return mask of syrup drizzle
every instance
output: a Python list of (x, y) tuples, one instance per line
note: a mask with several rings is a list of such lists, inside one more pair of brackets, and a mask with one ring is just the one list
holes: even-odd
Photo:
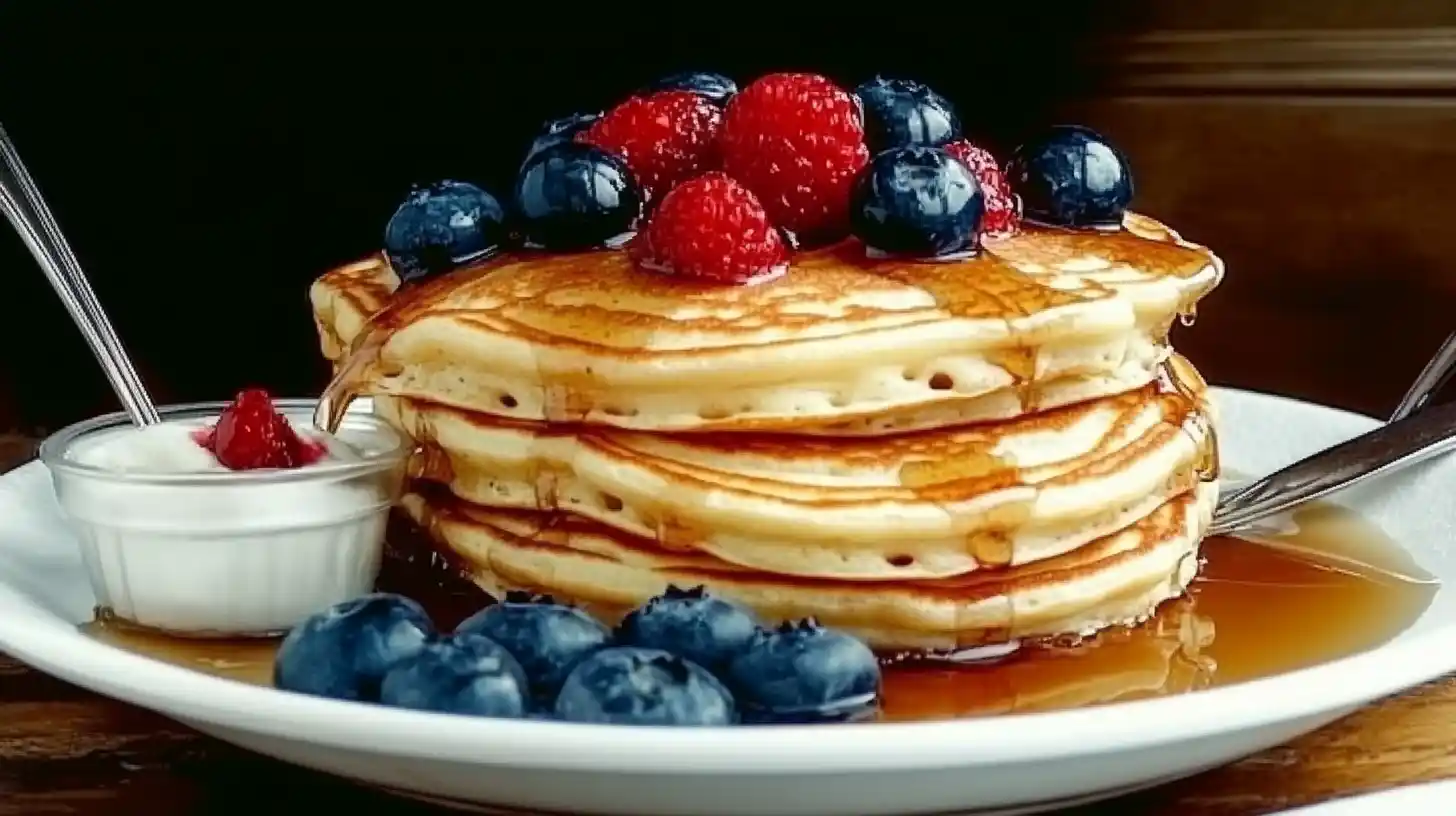
[(334, 377), (322, 393), (316, 405), (313, 421), (315, 426), (331, 434), (337, 434), (349, 408), (355, 400), (364, 394), (366, 385), (370, 382), (379, 365), (381, 350), (392, 332), (382, 325), (376, 325), (380, 315), (370, 318), (365, 330), (351, 344), (347, 354), (342, 360)]
[(1204, 482), (1214, 482), (1220, 477), (1222, 470), (1216, 427), (1198, 407), (1206, 397), (1207, 384), (1182, 355), (1171, 354), (1159, 371), (1159, 385), (1166, 391), (1178, 394), (1193, 408), (1191, 416), (1198, 426), (1202, 438), (1194, 441), (1200, 445), (1200, 457), (1196, 467), (1197, 477)]
[[(1133, 628), (1113, 628), (1086, 639), (1010, 644), (999, 650), (979, 650), (961, 662), (926, 658), (887, 660), (881, 719), (888, 721), (938, 719), (1084, 707), (1112, 702), (1181, 694), (1306, 668), (1379, 646), (1410, 626), (1430, 604), (1438, 585), (1403, 549), (1358, 516), (1332, 505), (1314, 503), (1294, 515), (1295, 533), (1264, 543), (1215, 536), (1202, 544), (1206, 562), (1186, 596), (1164, 604), (1148, 622)], [(268, 686), (276, 640), (181, 640), (111, 622), (94, 621), (81, 627), (87, 634), (115, 646), (203, 673)], [(428, 552), (408, 551), (392, 547), (379, 587), (421, 599), (443, 630), (453, 626), (489, 600), (477, 587), (461, 579), (447, 560)]]

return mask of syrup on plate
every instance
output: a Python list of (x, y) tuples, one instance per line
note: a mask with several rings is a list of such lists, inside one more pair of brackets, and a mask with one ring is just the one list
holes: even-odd
[[(1438, 585), (1406, 552), (1371, 524), (1333, 505), (1315, 503), (1293, 517), (1297, 531), (1258, 542), (1217, 536), (1203, 542), (1204, 565), (1187, 596), (1164, 604), (1153, 618), (1137, 628), (1110, 630), (1079, 642), (1025, 644), (1006, 656), (975, 661), (907, 660), (886, 665), (882, 719), (903, 721), (1062, 709), (1174, 694), (1245, 681), (1320, 664), (1381, 645), (1411, 625), (1431, 602)], [(82, 626), (89, 635), (123, 649), (234, 680), (269, 685), (276, 640), (193, 640), (168, 637), (100, 619)], [(449, 628), (484, 604), (484, 595), (469, 582), (449, 575), (428, 554), (394, 552), (387, 560), (379, 587), (422, 600), (442, 628)]]

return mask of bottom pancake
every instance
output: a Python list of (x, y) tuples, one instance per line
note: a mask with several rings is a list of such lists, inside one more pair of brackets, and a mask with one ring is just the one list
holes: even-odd
[(1105, 628), (1145, 621), (1163, 601), (1181, 595), (1198, 568), (1198, 546), (1210, 522), (1218, 490), (1216, 483), (1206, 483), (1169, 501), (1138, 523), (1055, 558), (1005, 570), (985, 570), (949, 579), (854, 582), (776, 575), (733, 565), (704, 554), (663, 549), (654, 542), (575, 516), (482, 508), (436, 490), (420, 489), (401, 500), (404, 510), (486, 590), (498, 594), (511, 588), (549, 594), (587, 606), (609, 618), (662, 593), (668, 585), (704, 587), (750, 606), (767, 622), (811, 617), (857, 634), (879, 650), (952, 650), (1016, 639), (1090, 634)]

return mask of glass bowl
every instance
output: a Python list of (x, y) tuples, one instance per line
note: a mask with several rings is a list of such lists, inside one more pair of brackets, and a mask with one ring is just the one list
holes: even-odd
[[(59, 506), (75, 532), (96, 598), (98, 617), (190, 637), (266, 636), (286, 631), (303, 618), (326, 607), (371, 592), (380, 569), (388, 511), (401, 493), (410, 446), (405, 438), (363, 406), (347, 414), (337, 436), (358, 458), (326, 461), (296, 469), (170, 473), (119, 471), (85, 462), (87, 449), (119, 434), (136, 432), (125, 413), (109, 414), (73, 424), (52, 435), (41, 444), (40, 459), (50, 471)], [(215, 420), (226, 404), (219, 402), (161, 407), (162, 421), (200, 428)], [(298, 428), (311, 428), (315, 400), (275, 400), (275, 407)]]

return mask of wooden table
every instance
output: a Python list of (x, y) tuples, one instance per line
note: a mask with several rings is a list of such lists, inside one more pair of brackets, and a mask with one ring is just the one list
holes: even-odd
[[(400, 816), (439, 813), (439, 809), (398, 799), (251, 754), (203, 736), (158, 715), (86, 692), (0, 656), (0, 815), (79, 814), (83, 816), (264, 813), (306, 796), (345, 811), (367, 808), (380, 816)], [(1369, 708), (1305, 738), (1203, 775), (1108, 803), (1077, 810), (1074, 816), (1215, 816), (1271, 813), (1293, 806), (1396, 785), (1456, 777), (1456, 678), (1438, 681)], [(22, 438), (0, 436), (0, 463), (28, 456), (31, 444)]]

